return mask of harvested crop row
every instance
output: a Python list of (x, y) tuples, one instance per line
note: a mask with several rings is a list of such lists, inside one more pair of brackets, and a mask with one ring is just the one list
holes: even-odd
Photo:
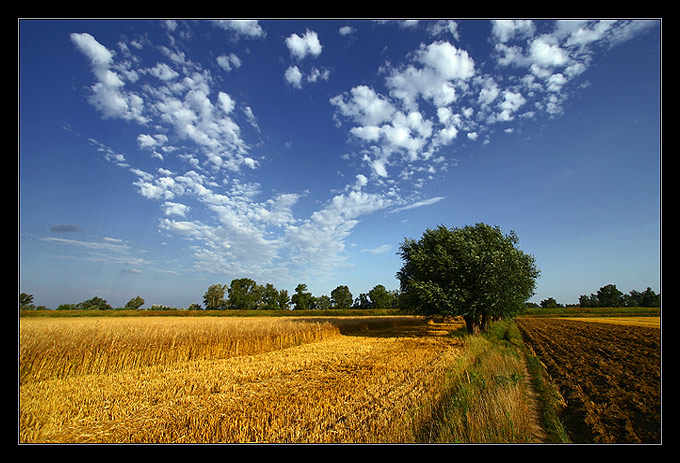
[(21, 386), (21, 441), (26, 442), (406, 442), (414, 440), (414, 431), (438, 398), (444, 383), (445, 373), (459, 354), (460, 339), (436, 335), (433, 326), (411, 321), (410, 325), (366, 331), (344, 326), (345, 334), (285, 349), (222, 359), (204, 359), (130, 369), (108, 374), (92, 374), (28, 383)]
[(564, 423), (573, 441), (579, 443), (654, 443), (660, 441), (661, 398), (660, 330), (653, 328), (558, 319), (536, 319), (524, 318), (517, 321), (526, 341), (545, 365), (549, 374), (560, 390), (567, 404), (563, 418)]
[(274, 350), (338, 336), (342, 331), (355, 331), (369, 327), (395, 325), (414, 322), (407, 317), (355, 317), (335, 320), (328, 318), (289, 318), (285, 319), (261, 317), (244, 319), (214, 317), (204, 318), (171, 317), (155, 318), (106, 318), (72, 319), (22, 319), (20, 323), (20, 383), (97, 373), (109, 373), (153, 365), (166, 365), (191, 360), (225, 358)]

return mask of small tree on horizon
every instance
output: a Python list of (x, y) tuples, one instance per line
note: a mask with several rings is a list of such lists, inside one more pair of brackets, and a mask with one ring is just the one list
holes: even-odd
[(294, 305), (294, 309), (299, 310), (308, 310), (312, 307), (313, 297), (311, 293), (307, 292), (307, 288), (306, 284), (300, 283), (295, 289), (295, 294), (291, 297), (291, 301)]
[(136, 296), (128, 301), (125, 306), (126, 309), (133, 310), (138, 310), (145, 302), (143, 298), (139, 296)]
[(225, 298), (225, 294), (227, 287), (226, 285), (218, 284), (212, 284), (207, 290), (203, 297), (204, 303), (206, 310), (224, 309), (226, 303)]
[(334, 289), (331, 293), (331, 298), (333, 305), (333, 309), (342, 309), (342, 310), (351, 308), (353, 302), (353, 298), (348, 286), (344, 285), (340, 285)]

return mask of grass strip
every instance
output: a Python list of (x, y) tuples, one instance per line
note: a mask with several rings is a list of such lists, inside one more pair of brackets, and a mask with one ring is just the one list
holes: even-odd
[(419, 442), (442, 443), (532, 443), (537, 442), (535, 421), (532, 417), (528, 386), (524, 380), (523, 345), (520, 333), (513, 321), (501, 321), (493, 324), (487, 333), (476, 335), (466, 335), (462, 329), (452, 335), (464, 337), (465, 347), (464, 352), (449, 372), (447, 392), (434, 409), (429, 420), (422, 425), (418, 438)]

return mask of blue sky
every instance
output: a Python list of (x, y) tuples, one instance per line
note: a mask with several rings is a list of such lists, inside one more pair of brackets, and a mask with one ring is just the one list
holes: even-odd
[(355, 297), (378, 284), (397, 289), (398, 244), (440, 224), (455, 227), (484, 222), (518, 234), (522, 250), (534, 255), (541, 273), (534, 302), (551, 297), (569, 304), (611, 282), (624, 292), (649, 287), (660, 292), (661, 228), (661, 29), (660, 21), (428, 20), (269, 20), (227, 21), (175, 20), (19, 20), (19, 286), (39, 305), (54, 307), (99, 296), (119, 307), (136, 295), (151, 303), (182, 307), (201, 300), (208, 286), (246, 276), (291, 292), (302, 282), (318, 297), (345, 283)]

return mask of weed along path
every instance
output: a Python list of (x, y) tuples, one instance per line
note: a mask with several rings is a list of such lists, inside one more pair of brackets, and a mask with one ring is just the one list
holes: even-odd
[(446, 335), (459, 326), (414, 322), (331, 335), (298, 345), (218, 359), (202, 358), (158, 365), (142, 365), (107, 373), (80, 374), (67, 377), (30, 381), (20, 386), (20, 442), (126, 442), (149, 443), (180, 442), (413, 442), (418, 428), (439, 401), (446, 385), (445, 376), (463, 350), (462, 339)]

